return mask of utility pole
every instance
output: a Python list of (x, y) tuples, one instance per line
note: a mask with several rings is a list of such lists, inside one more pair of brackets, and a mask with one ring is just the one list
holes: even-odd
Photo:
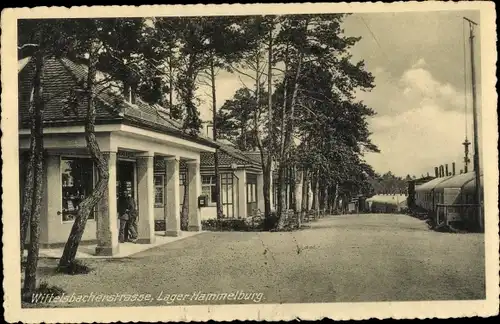
[(477, 211), (479, 227), (482, 230), (484, 226), (482, 217), (481, 194), (481, 183), (480, 176), (481, 174), (480, 170), (479, 151), (478, 128), (477, 96), (476, 91), (476, 77), (475, 72), (474, 49), (474, 26), (477, 26), (477, 23), (465, 17), (463, 18), (469, 23), (470, 35), (471, 70), (472, 92), (473, 116), (474, 140), (474, 157), (473, 164), (474, 162), (475, 180), (476, 191), (475, 194), (476, 202), (478, 206), (478, 211)]

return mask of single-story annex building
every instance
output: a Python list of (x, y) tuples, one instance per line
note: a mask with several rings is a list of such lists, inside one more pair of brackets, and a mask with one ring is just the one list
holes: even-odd
[[(263, 174), (260, 162), (254, 159), (249, 153), (241, 151), (227, 143), (218, 142), (219, 148), (218, 152), (219, 172), (221, 179), (221, 200), (222, 210), (225, 217), (234, 218), (245, 218), (256, 213), (257, 210), (264, 211), (263, 178)], [(202, 208), (202, 219), (211, 219), (216, 218), (215, 187), (215, 171), (214, 154), (203, 152), (201, 155), (201, 160), (202, 194), (208, 196), (208, 207)]]

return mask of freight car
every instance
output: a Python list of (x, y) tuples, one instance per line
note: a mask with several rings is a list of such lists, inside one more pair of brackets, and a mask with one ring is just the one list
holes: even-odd
[(483, 222), (477, 218), (478, 212), (478, 208), (482, 208), (482, 200), (479, 207), (475, 202), (475, 172), (470, 172), (457, 175), (436, 178), (430, 181), (415, 187), (415, 195), (414, 199), (416, 208), (427, 213), (428, 222), (430, 226), (435, 228), (446, 227), (453, 230), (477, 230), (479, 225)]

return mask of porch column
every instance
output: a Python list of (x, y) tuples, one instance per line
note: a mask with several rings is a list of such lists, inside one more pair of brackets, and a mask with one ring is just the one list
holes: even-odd
[(198, 205), (198, 198), (201, 194), (201, 184), (200, 165), (200, 161), (187, 161), (188, 185), (189, 194), (188, 192), (189, 207), (189, 216), (188, 231), (201, 231), (201, 211)]
[(165, 203), (164, 208), (165, 232), (165, 236), (180, 236), (180, 194), (179, 185), (180, 187), (179, 178), (179, 157), (170, 157), (165, 159), (165, 170), (164, 193), (164, 199)]
[(237, 170), (236, 169), (235, 174), (238, 179), (238, 189), (237, 193), (238, 207), (238, 215), (236, 215), (240, 218), (246, 218), (247, 216), (247, 190), (246, 171), (244, 170)]
[(262, 173), (257, 175), (257, 207), (263, 214), (265, 210), (264, 193), (264, 174)]
[(149, 152), (137, 157), (137, 170), (138, 204), (138, 243), (151, 244), (155, 242), (154, 219), (154, 156), (153, 152)]
[(102, 198), (98, 204), (98, 211), (96, 229), (96, 236), (97, 240), (96, 255), (110, 256), (118, 253), (118, 229), (117, 206), (116, 181), (116, 152), (102, 152), (103, 155), (107, 162), (109, 175), (107, 188)]

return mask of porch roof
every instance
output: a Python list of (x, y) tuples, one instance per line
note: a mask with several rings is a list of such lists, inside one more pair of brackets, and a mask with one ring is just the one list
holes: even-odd
[[(96, 124), (113, 124), (120, 123), (171, 135), (211, 147), (217, 148), (218, 144), (214, 141), (201, 135), (195, 136), (184, 132), (180, 123), (169, 118), (165, 108), (158, 105), (149, 105), (138, 97), (134, 104), (127, 102), (124, 97), (106, 89), (102, 84), (96, 87)], [(87, 69), (86, 65), (78, 64), (66, 58), (47, 58), (44, 63), (43, 96), (45, 101), (44, 122), (45, 126), (65, 126), (84, 125), (87, 101), (83, 98), (79, 98), (75, 107), (68, 114), (63, 114), (63, 108), (68, 105), (68, 100), (75, 89), (81, 88), (86, 81)], [(31, 82), (34, 72), (34, 64), (28, 57), (19, 62), (19, 128), (27, 128), (29, 124), (29, 115), (28, 111), (32, 89)]]

